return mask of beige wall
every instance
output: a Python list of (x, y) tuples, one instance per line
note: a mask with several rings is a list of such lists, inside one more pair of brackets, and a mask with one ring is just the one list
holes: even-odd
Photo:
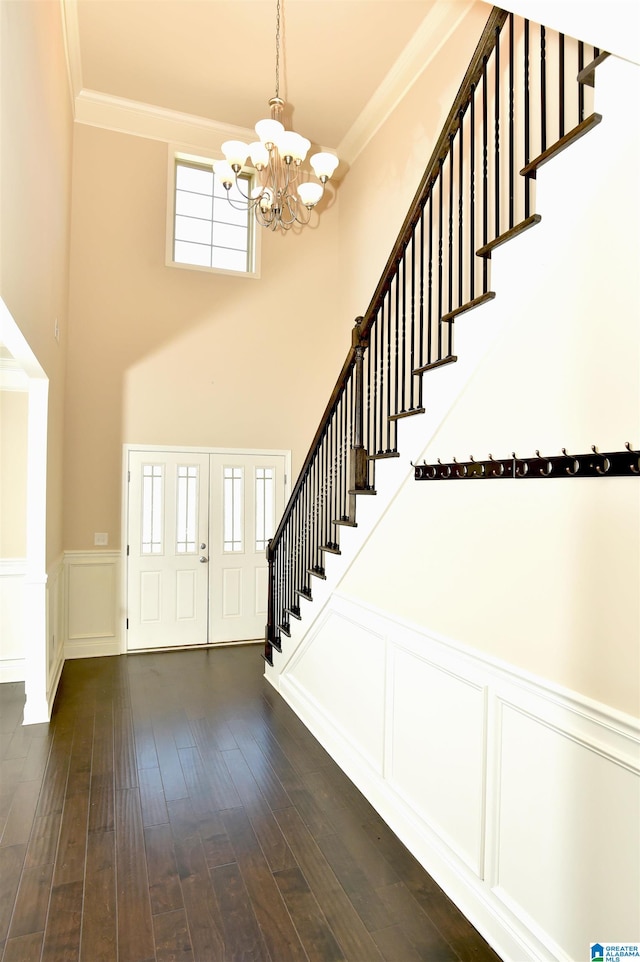
[(27, 432), (28, 398), (27, 392), (0, 390), (0, 558), (20, 558), (26, 556), (26, 497), (27, 475)]
[(366, 311), (452, 104), (490, 12), (484, 3), (478, 2), (472, 6), (465, 17), (352, 166), (348, 176), (340, 189), (340, 286), (344, 313), (355, 316)]
[(260, 279), (214, 274), (165, 266), (165, 247), (168, 146), (163, 143), (78, 125), (74, 145), (74, 180), (71, 259), (70, 334), (66, 408), (66, 548), (90, 548), (94, 531), (109, 532), (109, 546), (120, 544), (122, 446), (123, 442), (292, 449), (294, 474), (301, 465), (350, 343), (351, 320), (336, 311), (337, 209), (324, 211), (319, 228), (283, 236), (263, 233)]
[[(0, 187), (2, 198), (0, 221), (0, 293), (14, 319), (50, 380), (47, 488), (47, 561), (60, 557), (62, 549), (62, 468), (63, 400), (67, 328), (68, 260), (72, 123), (59, 4), (52, 2), (4, 0), (0, 5), (0, 85), (2, 92), (2, 111), (0, 119)], [(62, 334), (58, 343), (53, 335), (56, 317)]]
[[(637, 479), (461, 482), (457, 484), (415, 482), (407, 463), (407, 483), (340, 586), (340, 590), (444, 638), (476, 649), (637, 717), (640, 707), (640, 496)], [(462, 356), (466, 337), (486, 325), (498, 339), (424, 452), (427, 461), (511, 456), (562, 451), (588, 452), (594, 443), (603, 451), (621, 450), (628, 439), (637, 448), (640, 435), (640, 344), (637, 319), (640, 314), (636, 276), (640, 258), (637, 125), (629, 124), (620, 90), (639, 90), (639, 70), (612, 59), (599, 68), (595, 107), (605, 114), (601, 125), (543, 169), (537, 179), (537, 207), (543, 223), (493, 255), (491, 287), (497, 291), (496, 302), (456, 321), (455, 352)], [(426, 395), (447, 373), (424, 377)], [(627, 71), (610, 89), (614, 71)]]

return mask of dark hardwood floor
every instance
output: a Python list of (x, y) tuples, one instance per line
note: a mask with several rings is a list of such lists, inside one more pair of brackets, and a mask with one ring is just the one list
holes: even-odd
[(377, 962), (499, 962), (498, 957), (423, 870), (263, 677), (259, 646), (248, 646), (78, 660), (66, 662), (51, 724), (21, 728), (24, 687), (20, 684), (0, 684), (0, 957), (3, 962), (173, 962)]

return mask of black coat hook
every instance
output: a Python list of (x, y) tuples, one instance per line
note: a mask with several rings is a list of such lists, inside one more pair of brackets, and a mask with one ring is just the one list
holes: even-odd
[(580, 466), (577, 459), (571, 455), (569, 455), (565, 447), (563, 447), (562, 450), (563, 455), (572, 461), (572, 467), (567, 466), (565, 470), (567, 474), (571, 476), (575, 476), (578, 472)]

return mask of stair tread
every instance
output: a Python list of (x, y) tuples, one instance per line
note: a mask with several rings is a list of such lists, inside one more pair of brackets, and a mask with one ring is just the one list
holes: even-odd
[(561, 138), (554, 144), (544, 151), (520, 170), (520, 175), (535, 178), (537, 170), (560, 152), (587, 133), (602, 120), (602, 115), (594, 113), (582, 121), (575, 127)]
[(419, 407), (399, 412), (388, 416), (388, 421), (395, 421), (400, 419), (418, 414), (422, 414), (426, 412), (424, 407)]
[[(372, 488), (366, 488), (364, 489), (349, 489), (348, 494), (351, 495), (376, 495), (376, 490)], [(340, 521), (335, 523), (341, 523)]]
[(319, 550), (330, 553), (337, 555), (342, 554), (338, 545), (321, 545)]
[(458, 316), (471, 310), (495, 298), (495, 292), (488, 291), (463, 304), (441, 317), (441, 322), (451, 322)]
[(386, 451), (382, 452), (377, 452), (373, 454), (368, 454), (367, 456), (368, 460), (377, 460), (400, 457), (400, 453), (397, 451)]
[(541, 221), (541, 215), (537, 214), (532, 214), (521, 222), (500, 235), (492, 241), (477, 250), (476, 255), (480, 257), (490, 257), (493, 250), (517, 236)]
[(457, 355), (449, 355), (447, 356), (426, 364), (414, 370), (412, 374), (420, 374), (425, 372), (447, 364), (457, 362)]

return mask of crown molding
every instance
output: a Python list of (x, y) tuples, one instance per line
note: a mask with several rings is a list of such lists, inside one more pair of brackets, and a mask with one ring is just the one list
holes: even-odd
[(227, 139), (252, 139), (256, 134), (247, 128), (217, 122), (201, 117), (122, 98), (87, 89), (81, 89), (75, 99), (75, 122), (165, 142), (179, 142), (211, 150), (219, 150), (222, 142)]
[(349, 164), (353, 163), (399, 103), (403, 99), (474, 5), (474, 0), (469, 0), (465, 3), (452, 3), (448, 0), (437, 0), (414, 35), (337, 148), (336, 153)]
[[(246, 128), (216, 122), (209, 119), (122, 98), (83, 87), (78, 16), (78, 0), (60, 0), (70, 87), (74, 106), (74, 119), (78, 123), (170, 143), (177, 142), (212, 151), (219, 151), (225, 139), (253, 139), (255, 132)], [(406, 47), (337, 148), (324, 146), (320, 149), (334, 149), (342, 161), (336, 179), (353, 163), (394, 109), (411, 88), (474, 4), (474, 0), (463, 3), (437, 0)]]

